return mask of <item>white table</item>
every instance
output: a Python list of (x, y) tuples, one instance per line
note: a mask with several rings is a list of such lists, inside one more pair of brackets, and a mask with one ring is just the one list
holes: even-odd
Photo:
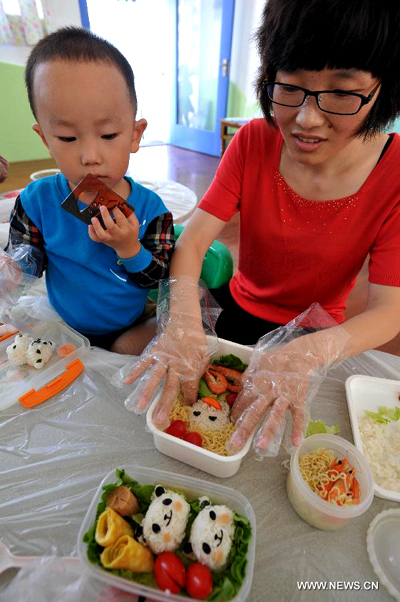
[[(366, 551), (366, 536), (368, 527), (374, 517), (383, 510), (399, 506), (376, 497), (368, 511), (341, 530), (333, 532), (320, 531), (308, 525), (294, 512), (286, 495), (286, 469), (281, 465), (287, 454), (258, 462), (252, 451), (245, 457), (238, 473), (229, 479), (220, 480), (161, 454), (154, 447), (152, 435), (145, 430), (144, 419), (127, 411), (121, 401), (127, 395), (110, 386), (109, 377), (127, 361), (125, 357), (93, 349), (85, 359), (85, 372), (63, 393), (30, 411), (14, 406), (0, 413), (0, 533), (6, 544), (18, 555), (42, 554), (73, 555), (80, 525), (99, 482), (108, 471), (132, 462), (137, 464), (220, 482), (243, 493), (253, 506), (257, 521), (255, 573), (249, 602), (369, 602), (390, 602), (390, 598), (383, 586), (372, 594), (364, 591), (305, 592), (297, 590), (297, 580), (350, 581), (377, 581)], [(366, 374), (399, 380), (400, 358), (379, 352), (370, 352), (345, 362), (328, 374), (313, 405), (312, 417), (341, 425), (341, 436), (352, 441), (344, 384), (347, 377), (353, 374)], [(5, 573), (0, 579), (0, 595), (13, 575)]]

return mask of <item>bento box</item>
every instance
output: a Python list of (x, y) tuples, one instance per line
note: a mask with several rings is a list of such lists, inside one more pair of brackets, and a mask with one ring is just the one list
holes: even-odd
[[(198, 446), (172, 435), (157, 428), (153, 421), (153, 414), (160, 398), (160, 393), (153, 402), (147, 413), (146, 419), (148, 429), (152, 432), (155, 445), (158, 450), (166, 455), (179, 460), (214, 476), (225, 478), (232, 476), (239, 470), (242, 460), (249, 450), (251, 446), (252, 436), (250, 436), (245, 445), (238, 453), (232, 455), (226, 456), (221, 455)], [(212, 358), (217, 358), (227, 355), (232, 354), (240, 359), (244, 364), (248, 364), (253, 350), (252, 348), (221, 339), (219, 339), (218, 349)]]
[[(346, 392), (349, 412), (355, 445), (364, 455), (371, 466), (374, 478), (374, 491), (376, 496), (388, 500), (400, 502), (400, 381), (362, 375), (353, 375), (346, 380)], [(379, 411), (380, 407), (384, 409), (387, 413)], [(392, 484), (397, 490), (391, 489)], [(382, 483), (387, 483), (386, 488)]]
[[(14, 404), (21, 403), (25, 408), (30, 408), (47, 400), (64, 389), (79, 376), (83, 370), (83, 364), (82, 360), (89, 347), (89, 341), (84, 337), (65, 324), (57, 321), (49, 321), (30, 326), (28, 325), (22, 330), (7, 334), (0, 339), (0, 410), (4, 410)], [(51, 341), (54, 350), (49, 360), (39, 369), (25, 363), (21, 365), (16, 365), (9, 359), (6, 349), (15, 344), (16, 336), (23, 334), (33, 341)]]
[[(190, 564), (200, 564), (197, 558), (188, 558), (180, 549), (186, 549), (202, 507), (210, 514), (214, 513), (214, 524), (219, 526), (220, 513), (226, 506), (235, 518), (234, 534), (231, 538), (232, 546), (225, 562), (218, 571), (207, 569), (212, 575), (212, 599), (221, 600), (243, 601), (248, 598), (251, 587), (255, 557), (255, 541), (256, 525), (254, 512), (248, 500), (240, 493), (224, 486), (195, 478), (136, 465), (126, 465), (124, 469), (109, 472), (99, 485), (81, 526), (78, 537), (77, 548), (78, 554), (91, 576), (109, 585), (151, 600), (181, 601), (208, 597), (206, 590), (194, 597), (190, 595)], [(103, 538), (103, 515), (112, 510), (107, 506), (109, 495), (116, 494), (115, 486), (122, 484), (136, 492), (139, 503), (139, 513), (126, 516), (120, 508), (115, 509), (123, 514), (116, 517), (116, 522), (127, 524), (115, 527), (109, 516), (105, 533), (117, 539), (115, 545), (116, 557), (123, 560), (119, 563), (126, 567), (137, 561), (124, 555), (123, 544), (129, 540), (130, 545), (141, 548), (135, 555), (140, 557), (145, 547), (146, 553), (153, 557), (153, 565), (147, 566), (145, 574), (136, 572), (138, 567), (134, 564), (133, 571), (126, 569), (103, 569), (104, 555), (111, 558), (111, 548), (99, 546), (97, 542), (98, 531)], [(182, 507), (190, 502), (190, 512), (186, 527), (179, 522)], [(128, 524), (133, 527), (133, 534), (120, 537), (114, 529), (126, 529)], [(210, 531), (207, 536), (210, 544), (218, 549), (219, 543)], [(185, 563), (181, 581), (173, 566)], [(204, 589), (206, 579), (202, 578), (193, 586)], [(151, 541), (145, 526), (145, 519), (155, 539)], [(172, 578), (171, 590), (163, 582)], [(159, 505), (161, 509), (155, 526), (155, 515)], [(153, 547), (162, 545), (170, 551), (161, 550)], [(175, 543), (171, 545), (171, 530)], [(224, 532), (226, 536), (224, 542), (228, 540), (225, 525)], [(148, 539), (143, 542), (145, 533)], [(218, 539), (222, 541), (222, 534)], [(199, 501), (202, 505), (196, 506)]]

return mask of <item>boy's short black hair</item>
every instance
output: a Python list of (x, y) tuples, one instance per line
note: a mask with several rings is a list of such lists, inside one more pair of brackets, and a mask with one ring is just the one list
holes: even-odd
[(257, 94), (264, 116), (269, 123), (274, 123), (271, 114), (271, 102), (263, 85), (264, 80), (274, 81), (278, 70), (293, 72), (298, 69), (319, 71), (325, 68), (338, 69), (355, 69), (369, 72), (380, 80), (381, 86), (377, 100), (356, 134), (365, 137), (383, 129), (396, 118), (400, 111), (400, 3), (396, 0), (267, 0), (262, 17), (261, 24), (255, 36), (261, 62), (256, 83)]
[(56, 60), (82, 62), (97, 62), (101, 61), (115, 65), (125, 79), (135, 114), (137, 107), (137, 100), (134, 81), (134, 75), (131, 67), (127, 60), (117, 48), (104, 39), (85, 29), (71, 26), (60, 29), (46, 36), (35, 45), (28, 59), (25, 71), (25, 81), (30, 107), (36, 118), (33, 87), (35, 70), (39, 64)]

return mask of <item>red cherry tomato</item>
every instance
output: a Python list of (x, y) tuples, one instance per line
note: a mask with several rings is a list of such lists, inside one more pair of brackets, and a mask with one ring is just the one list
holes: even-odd
[(228, 404), (228, 405), (232, 407), (236, 399), (237, 395), (237, 393), (228, 393), (230, 394), (226, 395), (225, 400)]
[(185, 586), (185, 568), (180, 558), (173, 553), (166, 551), (158, 555), (154, 564), (154, 577), (159, 588), (164, 591), (168, 590), (172, 593), (179, 593), (181, 589)]
[(186, 425), (184, 421), (180, 420), (173, 420), (170, 424), (165, 430), (164, 432), (176, 437), (181, 438), (185, 435), (186, 431)]
[(186, 591), (192, 598), (203, 599), (209, 596), (212, 591), (213, 587), (212, 575), (208, 567), (199, 563), (193, 563), (188, 567), (186, 575)]
[(202, 447), (202, 439), (201, 435), (197, 432), (188, 432), (183, 436), (183, 440), (184, 440), (194, 445), (196, 445)]

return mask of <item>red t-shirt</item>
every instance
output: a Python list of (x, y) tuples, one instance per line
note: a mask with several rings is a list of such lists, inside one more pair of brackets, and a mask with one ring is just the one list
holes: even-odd
[(391, 144), (357, 194), (342, 199), (329, 201), (310, 201), (298, 195), (288, 186), (278, 171), (283, 140), (280, 130), (268, 126), (264, 119), (255, 119), (237, 131), (225, 154), (211, 185), (198, 207), (226, 222), (240, 210), (239, 270), (231, 280), (230, 287), (234, 299), (246, 311), (263, 319), (283, 324), (294, 318), (316, 301), (338, 322), (343, 322), (346, 300), (369, 252), (369, 282), (382, 285), (400, 286), (400, 136), (395, 134)]

